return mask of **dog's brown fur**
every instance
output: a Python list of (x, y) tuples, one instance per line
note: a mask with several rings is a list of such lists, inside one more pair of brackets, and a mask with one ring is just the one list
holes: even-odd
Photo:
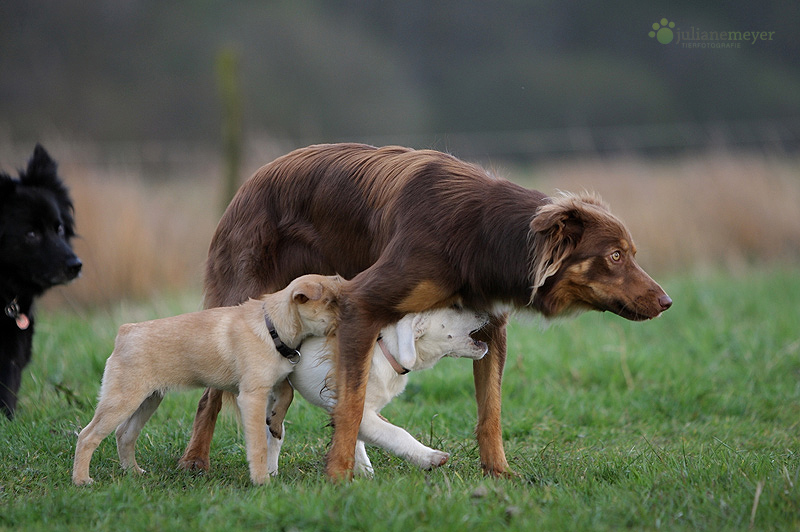
[(278, 353), (264, 317), (270, 319), (280, 339), (288, 346), (296, 348), (309, 335), (325, 336), (334, 330), (337, 318), (337, 303), (341, 282), (339, 277), (307, 275), (294, 280), (286, 289), (234, 306), (217, 308), (166, 318), (121, 326), (111, 355), (106, 363), (98, 406), (92, 420), (80, 433), (76, 447), (72, 481), (78, 485), (90, 484), (89, 467), (92, 454), (102, 440), (115, 428), (120, 463), (125, 468), (141, 473), (135, 458), (135, 444), (141, 429), (160, 403), (166, 390), (178, 387), (213, 386), (237, 395), (236, 400), (242, 415), (251, 480), (258, 485), (267, 480), (267, 441), (264, 426), (264, 414), (269, 394), (275, 383), (284, 380), (294, 365)]
[[(239, 191), (220, 222), (210, 248), (206, 279), (206, 305), (232, 305), (254, 294), (279, 288), (303, 272), (338, 273), (353, 281), (344, 285), (341, 296), (337, 382), (338, 403), (334, 415), (334, 434), (326, 471), (333, 478), (350, 477), (369, 367), (368, 356), (380, 328), (408, 313), (459, 302), (475, 309), (492, 311), (494, 318), (480, 336), (491, 345), (488, 355), (474, 365), (478, 418), (477, 433), (482, 465), (487, 474), (498, 475), (508, 472), (500, 431), (501, 381), (506, 352), (505, 309), (530, 308), (548, 317), (589, 309), (612, 311), (631, 320), (654, 318), (672, 304), (667, 294), (634, 262), (635, 246), (625, 226), (594, 196), (566, 194), (552, 198), (488, 174), (482, 169), (440, 152), (392, 147), (380, 148), (350, 144), (313, 146), (295, 151), (261, 168)], [(182, 460), (183, 467), (207, 467), (210, 440), (219, 406), (219, 394), (206, 392), (200, 403), (191, 441)]]

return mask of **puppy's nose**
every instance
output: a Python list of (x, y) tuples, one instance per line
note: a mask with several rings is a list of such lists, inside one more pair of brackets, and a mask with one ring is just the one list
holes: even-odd
[(658, 301), (660, 305), (662, 311), (665, 311), (670, 308), (673, 302), (671, 298), (665, 293), (659, 297)]

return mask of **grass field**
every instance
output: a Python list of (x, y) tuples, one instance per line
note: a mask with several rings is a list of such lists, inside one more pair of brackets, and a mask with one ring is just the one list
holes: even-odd
[(169, 297), (148, 305), (117, 306), (111, 311), (53, 310), (41, 313), (34, 361), (26, 372), (18, 418), (12, 424), (0, 419), (0, 530), (247, 530), (508, 530), (797, 530), (800, 525), (800, 281), (795, 268), (770, 268), (735, 274), (709, 273), (660, 279), (676, 303), (660, 320), (633, 324), (611, 315), (591, 313), (543, 329), (538, 321), (518, 315), (511, 328), (504, 386), (504, 436), (507, 454), (517, 477), (497, 480), (482, 478), (472, 431), (476, 417), (469, 362), (447, 359), (430, 371), (412, 375), (408, 390), (383, 412), (423, 441), (452, 453), (449, 463), (436, 471), (421, 472), (378, 449), (370, 449), (377, 477), (333, 486), (323, 476), (323, 460), (330, 434), (326, 417), (299, 398), (291, 408), (280, 476), (264, 487), (250, 486), (241, 431), (232, 415), (220, 420), (212, 449), (212, 470), (208, 474), (186, 473), (175, 467), (187, 441), (199, 391), (170, 394), (145, 429), (137, 446), (139, 462), (149, 473), (139, 478), (120, 471), (113, 436), (106, 439), (95, 453), (91, 470), (95, 486), (74, 488), (69, 481), (76, 434), (91, 418), (104, 364), (119, 323), (198, 309), (199, 297)]

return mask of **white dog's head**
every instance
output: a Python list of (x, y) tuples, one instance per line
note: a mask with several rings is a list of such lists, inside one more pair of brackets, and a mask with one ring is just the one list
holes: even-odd
[(382, 333), (383, 339), (392, 346), (391, 350), (400, 365), (407, 369), (416, 371), (433, 367), (443, 356), (463, 357), (475, 360), (482, 358), (489, 348), (485, 342), (475, 340), (469, 335), (484, 326), (488, 321), (487, 315), (464, 309), (445, 308), (406, 315), (395, 325), (385, 328)]

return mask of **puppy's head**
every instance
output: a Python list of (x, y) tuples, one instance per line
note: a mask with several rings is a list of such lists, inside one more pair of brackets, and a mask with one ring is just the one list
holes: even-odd
[(630, 320), (644, 320), (656, 317), (671, 306), (672, 301), (664, 291), (635, 261), (636, 248), (626, 227), (598, 197), (586, 194), (581, 195), (563, 194), (540, 208), (531, 223), (532, 246), (531, 276), (533, 287), (532, 306), (548, 317), (584, 310), (610, 311)]
[(463, 357), (475, 360), (482, 358), (488, 350), (487, 343), (473, 339), (470, 334), (486, 325), (488, 318), (485, 314), (479, 314), (469, 310), (450, 308), (444, 308), (424, 312), (407, 314), (397, 324), (384, 329), (383, 334), (385, 339), (390, 335), (394, 335), (397, 344), (396, 357), (400, 365), (411, 370), (420, 370), (430, 368), (444, 356)]
[(338, 276), (325, 276), (312, 274), (300, 277), (291, 282), (285, 289), (277, 293), (282, 300), (285, 319), (276, 316), (274, 310), (270, 315), (277, 328), (279, 320), (282, 322), (286, 336), (299, 341), (308, 336), (325, 336), (331, 334), (336, 328), (338, 317), (338, 300), (342, 279)]

